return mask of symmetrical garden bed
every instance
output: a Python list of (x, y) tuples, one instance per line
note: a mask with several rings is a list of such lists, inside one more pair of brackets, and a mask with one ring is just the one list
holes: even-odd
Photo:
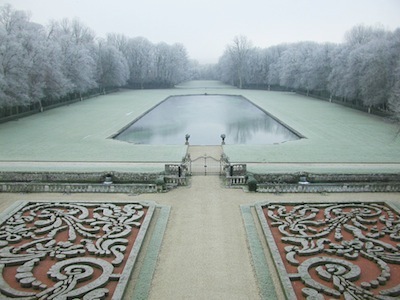
[(332, 297), (340, 299), (394, 299), (400, 296), (400, 279), (397, 275), (400, 271), (400, 252), (399, 248), (400, 234), (400, 216), (398, 211), (385, 203), (268, 203), (256, 205), (256, 209), (285, 292), (288, 299), (328, 299)]
[(0, 298), (5, 297), (25, 299), (121, 299), (123, 295), (142, 243), (154, 211), (155, 205), (147, 203), (82, 203), (78, 202), (64, 203), (35, 202), (19, 203), (1, 218), (0, 233), (0, 267), (1, 271), (0, 286)]

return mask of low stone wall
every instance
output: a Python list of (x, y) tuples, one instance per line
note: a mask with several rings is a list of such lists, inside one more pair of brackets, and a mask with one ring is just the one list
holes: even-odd
[(45, 192), (55, 193), (125, 193), (138, 194), (143, 193), (157, 193), (156, 180), (160, 173), (140, 173), (118, 172), (0, 172), (0, 192), (19, 193), (17, 192), (28, 193), (47, 193)]
[[(400, 192), (400, 173), (386, 174), (318, 174), (301, 172), (301, 173), (264, 174), (251, 174), (257, 183), (257, 192), (272, 193), (330, 193), (353, 192)], [(227, 175), (228, 185), (247, 185), (248, 181), (230, 181)]]
[(265, 184), (267, 183), (257, 185), (257, 192), (270, 193), (333, 193), (350, 192), (354, 193), (361, 192), (400, 192), (400, 182), (393, 182), (389, 183), (359, 183), (337, 184), (333, 183), (299, 184)]
[(106, 175), (111, 175), (113, 183), (125, 184), (128, 183), (154, 183), (159, 175), (158, 173), (141, 173), (119, 172), (0, 172), (0, 182), (36, 182), (59, 183), (104, 183)]
[(132, 194), (151, 193), (157, 193), (157, 188), (156, 184), (107, 184), (98, 184), (76, 183), (54, 183), (26, 182), (0, 182), (0, 192), (15, 193), (90, 193), (128, 193)]
[(365, 183), (376, 182), (400, 182), (400, 173), (386, 174), (325, 174), (305, 173), (293, 173), (271, 174), (253, 174), (254, 178), (260, 183), (287, 183), (285, 184), (293, 183), (297, 183), (301, 181), (301, 177), (305, 177), (308, 182), (313, 183), (338, 183), (355, 182), (359, 183), (361, 182)]

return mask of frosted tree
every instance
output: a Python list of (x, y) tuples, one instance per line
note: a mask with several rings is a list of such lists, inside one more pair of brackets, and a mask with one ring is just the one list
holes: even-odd
[(389, 105), (391, 109), (395, 114), (398, 121), (400, 121), (400, 60), (399, 60), (398, 64), (394, 78), (395, 78), (395, 82), (393, 87), (390, 92), (389, 103)]
[(20, 11), (15, 11), (9, 6), (5, 6), (0, 11), (0, 36), (1, 42), (0, 61), (3, 83), (1, 86), (3, 96), (1, 98), (2, 105), (27, 105), (32, 103), (36, 103), (39, 110), (43, 109), (42, 101), (48, 99), (57, 99), (63, 96), (69, 92), (69, 84), (62, 73), (60, 63), (61, 54), (53, 42), (49, 40), (45, 28), (38, 24), (33, 23), (29, 21), (29, 15)]
[(299, 59), (297, 58), (297, 54), (295, 50), (295, 45), (290, 45), (283, 53), (278, 62), (279, 76), (279, 85), (284, 86), (291, 88), (296, 88), (296, 74), (298, 74), (300, 65)]
[(310, 78), (309, 76), (312, 72), (312, 67), (311, 62), (312, 56), (314, 51), (318, 45), (312, 42), (299, 42), (301, 43), (292, 44), (285, 50), (281, 57), (279, 62), (280, 68), (280, 85), (296, 89), (300, 88), (309, 91), (310, 87)]
[(171, 78), (170, 80), (173, 85), (188, 79), (188, 67), (189, 63), (187, 51), (183, 44), (176, 43), (171, 46), (170, 58), (169, 63), (169, 67), (171, 74)]
[(281, 59), (281, 57), (288, 47), (289, 46), (285, 44), (281, 44), (281, 45), (274, 46), (267, 48), (267, 55), (269, 63), (267, 64), (269, 65), (268, 70), (268, 76), (267, 81), (269, 86), (275, 86), (279, 85), (280, 79), (281, 67), (280, 63)]
[(167, 87), (172, 86), (177, 83), (185, 79), (188, 65), (188, 59), (186, 50), (182, 44), (175, 44), (171, 46), (165, 43), (160, 43), (155, 46), (155, 79), (158, 85)]
[(131, 81), (130, 80), (130, 79), (136, 68), (135, 63), (135, 61), (139, 60), (135, 52), (132, 48), (132, 43), (131, 43), (133, 39), (126, 36), (122, 34), (113, 33), (109, 34), (108, 33), (106, 40), (107, 44), (114, 46), (123, 56), (127, 64), (129, 77), (128, 78), (128, 82), (124, 83), (126, 84)]
[(170, 54), (170, 49), (168, 45), (166, 43), (162, 42), (162, 43), (157, 44), (155, 48), (155, 80), (161, 85), (167, 86), (168, 84), (169, 77), (168, 66), (168, 61)]
[(5, 103), (6, 96), (4, 92), (6, 84), (4, 77), (1, 71), (0, 73), (0, 108), (6, 106)]
[[(394, 112), (394, 118), (400, 123), (400, 28), (394, 32), (392, 36), (391, 47), (391, 58), (392, 56), (391, 66), (393, 67), (393, 71), (391, 81), (391, 85), (389, 94), (388, 105), (390, 109)], [(397, 137), (400, 133), (400, 126), (397, 135)]]
[(113, 46), (117, 49), (127, 58), (129, 54), (129, 38), (122, 34), (112, 33), (108, 34), (106, 39), (107, 43)]
[(345, 88), (347, 80), (346, 81), (346, 76), (348, 68), (348, 60), (349, 50), (347, 45), (340, 45), (333, 49), (331, 60), (331, 71), (328, 77), (328, 85), (327, 83), (328, 91), (332, 94), (330, 95), (340, 97), (343, 99), (346, 97), (346, 93)]
[(59, 101), (64, 101), (72, 98), (81, 97), (86, 93), (96, 92), (98, 87), (104, 88), (125, 85), (129, 79), (130, 84), (138, 82), (142, 89), (146, 82), (154, 86), (171, 86), (182, 80), (186, 79), (188, 75), (188, 59), (186, 50), (182, 44), (170, 45), (163, 43), (156, 46), (143, 38), (131, 39), (119, 34), (108, 34), (106, 41), (96, 40), (94, 32), (78, 20), (70, 20), (52, 21), (45, 27), (31, 22), (28, 14), (22, 11), (13, 10), (10, 5), (0, 7), (0, 107), (8, 109), (18, 113), (18, 108), (22, 106), (28, 106), (34, 103), (34, 107), (42, 110), (44, 106)]
[(130, 75), (129, 84), (134, 87), (137, 86), (143, 89), (145, 85), (145, 83), (149, 83), (155, 80), (155, 47), (150, 41), (145, 38), (141, 37), (129, 39), (128, 46), (128, 54), (127, 58), (129, 65), (130, 71)]
[(218, 73), (219, 75), (219, 79), (224, 82), (229, 84), (234, 85), (234, 78), (235, 80), (233, 67), (228, 50), (227, 48), (224, 53), (219, 59), (217, 66)]
[(252, 44), (248, 38), (244, 36), (236, 36), (233, 40), (231, 45), (229, 45), (227, 49), (231, 59), (232, 63), (233, 69), (236, 75), (236, 81), (239, 88), (243, 88), (244, 83), (245, 75), (247, 71), (249, 57), (252, 49)]
[(374, 39), (378, 39), (385, 35), (386, 35), (386, 33), (384, 29), (380, 26), (374, 26), (356, 25), (346, 32), (345, 36), (345, 40), (348, 45), (353, 48), (366, 44), (372, 40)]
[(259, 48), (252, 48), (250, 52), (249, 51), (249, 56), (246, 71), (247, 71), (245, 75), (247, 84), (254, 87), (259, 87), (265, 85), (268, 77), (268, 71), (269, 63), (268, 59), (266, 55), (266, 51)]
[(1, 97), (0, 101), (1, 106), (5, 107), (15, 105), (28, 105), (31, 101), (29, 94), (29, 72), (30, 62), (20, 36), (21, 29), (25, 30), (30, 19), (26, 13), (19, 11), (14, 11), (9, 4), (0, 8), (0, 69), (2, 81), (1, 85), (3, 97)]
[(301, 85), (307, 92), (312, 91), (315, 93), (318, 92), (323, 92), (328, 90), (328, 80), (330, 73), (331, 75), (332, 68), (331, 66), (332, 54), (336, 46), (333, 44), (317, 44), (311, 49), (309, 57), (308, 55), (304, 61), (305, 69), (302, 75), (302, 80)]
[(363, 102), (366, 106), (386, 105), (389, 94), (389, 87), (391, 74), (390, 73), (391, 69), (390, 62), (390, 55), (388, 41), (385, 39), (376, 39), (359, 48), (363, 56), (362, 67), (362, 72), (360, 76), (360, 95)]
[(42, 65), (41, 69), (43, 73), (43, 79), (44, 85), (43, 90), (44, 98), (49, 102), (54, 102), (64, 97), (73, 91), (73, 86), (72, 82), (68, 79), (64, 73), (64, 67), (62, 57), (62, 51), (59, 44), (47, 39), (45, 43), (46, 52), (45, 50), (46, 60)]
[(26, 63), (29, 91), (28, 95), (31, 102), (36, 102), (39, 106), (40, 111), (43, 111), (42, 99), (44, 98), (45, 78), (45, 67), (47, 63), (47, 51), (45, 39), (45, 33), (44, 28), (40, 25), (31, 23), (26, 29), (23, 36), (21, 37), (21, 41), (26, 57)]
[(105, 92), (106, 87), (119, 87), (125, 85), (129, 77), (129, 68), (128, 63), (126, 59), (120, 51), (112, 45), (106, 42), (99, 42), (98, 46), (97, 63), (97, 67), (98, 85)]
[[(370, 107), (384, 102), (385, 95), (383, 89), (388, 78), (387, 73), (384, 67), (387, 53), (384, 49), (386, 44), (385, 39), (388, 33), (379, 27), (370, 27), (359, 25), (354, 27), (346, 33), (345, 38), (346, 42), (342, 47), (342, 51), (340, 61), (335, 58), (334, 61), (333, 72), (337, 72), (337, 87), (336, 91), (341, 96), (356, 103), (366, 105)], [(330, 83), (331, 88), (334, 85)], [(375, 76), (383, 76), (379, 78)], [(381, 51), (385, 53), (378, 53)]]
[(190, 60), (189, 62), (189, 66), (190, 72), (187, 76), (191, 79), (210, 80), (218, 80), (218, 73), (217, 64), (201, 64), (196, 60)]
[[(202, 67), (198, 61), (193, 59), (188, 61), (188, 75), (192, 80), (196, 80), (203, 79), (203, 75), (206, 74), (206, 66)], [(206, 75), (206, 78), (211, 78), (211, 76), (207, 77)]]
[[(390, 92), (390, 96), (388, 100), (388, 103), (389, 107), (394, 114), (393, 116), (395, 121), (396, 121), (400, 124), (400, 59), (398, 63), (398, 64), (394, 78), (395, 78), (395, 83)], [(400, 125), (399, 128), (396, 135), (397, 138), (400, 134)]]
[(94, 32), (77, 20), (69, 21), (67, 18), (59, 22), (52, 22), (49, 27), (49, 39), (58, 44), (61, 50), (61, 56), (63, 68), (63, 72), (72, 85), (73, 92), (82, 97), (82, 94), (89, 90), (97, 87), (96, 78), (96, 73), (97, 67), (95, 53), (96, 46), (94, 40)]

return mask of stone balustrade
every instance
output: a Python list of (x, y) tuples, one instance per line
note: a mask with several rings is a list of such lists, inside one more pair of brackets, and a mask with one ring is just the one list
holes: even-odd
[(157, 193), (157, 188), (156, 184), (112, 184), (108, 185), (104, 184), (71, 183), (52, 183), (30, 182), (4, 182), (0, 184), (0, 192), (17, 193), (17, 192), (28, 193), (47, 193), (45, 192), (54, 193), (129, 193), (133, 194), (148, 193)]
[(227, 184), (229, 186), (240, 185), (244, 185), (246, 184), (246, 180), (245, 176), (226, 176)]
[(108, 175), (112, 176), (112, 181), (119, 184), (142, 183), (147, 183), (154, 182), (160, 174), (154, 172), (150, 173), (122, 172), (71, 172), (50, 172), (45, 171), (31, 172), (4, 172), (0, 171), (0, 182), (40, 182), (63, 183), (84, 183), (89, 184), (94, 183), (102, 183)]
[(167, 175), (163, 178), (165, 178), (165, 182), (166, 184), (170, 184), (178, 186), (186, 186), (187, 184), (187, 182), (186, 177), (182, 177), (171, 175)]
[(247, 170), (246, 164), (232, 164), (224, 166), (227, 173), (227, 176), (243, 176), (246, 174)]
[(184, 177), (186, 174), (186, 166), (181, 164), (165, 164), (165, 174), (170, 175), (178, 176), (179, 177)]
[(257, 185), (257, 192), (270, 193), (336, 193), (347, 192), (345, 193), (354, 192), (400, 192), (400, 182), (380, 182), (362, 183), (358, 182), (356, 183), (324, 183), (302, 184), (291, 184), (283, 183), (279, 184), (271, 183), (261, 183)]

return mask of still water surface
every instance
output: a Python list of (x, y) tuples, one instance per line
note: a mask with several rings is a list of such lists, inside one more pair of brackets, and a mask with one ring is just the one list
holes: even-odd
[(189, 143), (193, 145), (221, 145), (221, 133), (226, 135), (225, 144), (266, 144), (281, 143), (286, 141), (300, 139), (297, 135), (285, 127), (254, 105), (242, 97), (238, 96), (218, 95), (191, 95), (189, 96), (174, 96), (169, 98), (143, 116), (114, 138), (137, 144), (167, 145), (184, 144), (186, 134), (190, 135)]

